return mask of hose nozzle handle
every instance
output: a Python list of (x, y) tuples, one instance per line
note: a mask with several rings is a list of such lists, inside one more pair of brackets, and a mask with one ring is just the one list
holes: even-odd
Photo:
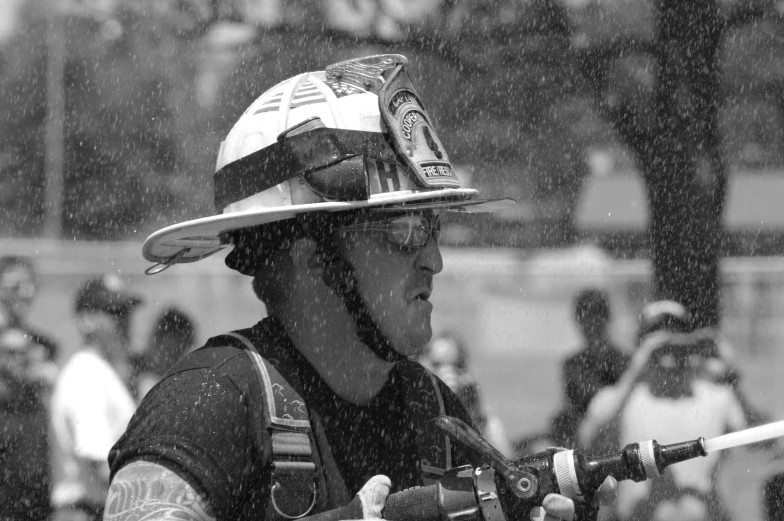
[(515, 465), (496, 449), (485, 440), (472, 428), (460, 419), (449, 416), (442, 416), (436, 419), (436, 425), (452, 439), (467, 448), (476, 452), (492, 468), (497, 472), (505, 476), (515, 471)]

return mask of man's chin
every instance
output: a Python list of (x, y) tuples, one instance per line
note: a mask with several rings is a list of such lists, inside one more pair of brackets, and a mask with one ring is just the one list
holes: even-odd
[(409, 349), (410, 352), (405, 355), (416, 357), (420, 355), (429, 341), (432, 339), (432, 330), (429, 323), (423, 328), (410, 338)]
[(427, 327), (415, 331), (411, 331), (395, 339), (388, 339), (397, 353), (407, 357), (416, 357), (420, 355), (426, 345), (432, 337), (432, 331), (428, 323)]

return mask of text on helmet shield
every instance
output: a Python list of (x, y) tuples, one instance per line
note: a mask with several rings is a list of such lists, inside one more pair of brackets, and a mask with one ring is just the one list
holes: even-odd
[(412, 141), (412, 132), (414, 125), (424, 117), (420, 112), (416, 111), (410, 111), (404, 115), (401, 121), (401, 126), (402, 134), (409, 142)]
[(460, 181), (454, 174), (448, 155), (432, 125), (432, 121), (418, 95), (406, 71), (407, 62), (401, 61), (383, 72), (384, 83), (378, 93), (381, 116), (393, 148), (402, 162), (413, 172), (420, 187), (435, 188), (460, 188)]
[(422, 169), (426, 177), (430, 178), (437, 177), (453, 177), (453, 173), (449, 167), (442, 164), (424, 165), (423, 163)]
[(413, 103), (417, 105), (421, 105), (418, 100), (412, 92), (406, 91), (401, 91), (395, 94), (389, 105), (389, 109), (392, 114), (396, 114), (398, 108), (402, 105), (406, 103)]

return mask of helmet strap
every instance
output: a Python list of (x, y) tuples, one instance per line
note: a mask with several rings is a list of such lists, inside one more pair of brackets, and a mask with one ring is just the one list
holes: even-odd
[(346, 308), (352, 317), (356, 325), (358, 338), (365, 344), (379, 357), (388, 362), (396, 362), (406, 358), (396, 351), (385, 337), (368, 310), (364, 300), (357, 289), (358, 284), (353, 267), (342, 257), (332, 244), (324, 244), (331, 241), (317, 241), (324, 258), (322, 276), (324, 283), (343, 299)]

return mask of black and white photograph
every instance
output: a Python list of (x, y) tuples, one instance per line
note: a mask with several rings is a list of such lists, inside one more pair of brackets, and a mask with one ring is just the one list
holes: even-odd
[(784, 0), (0, 0), (0, 521), (784, 521)]

